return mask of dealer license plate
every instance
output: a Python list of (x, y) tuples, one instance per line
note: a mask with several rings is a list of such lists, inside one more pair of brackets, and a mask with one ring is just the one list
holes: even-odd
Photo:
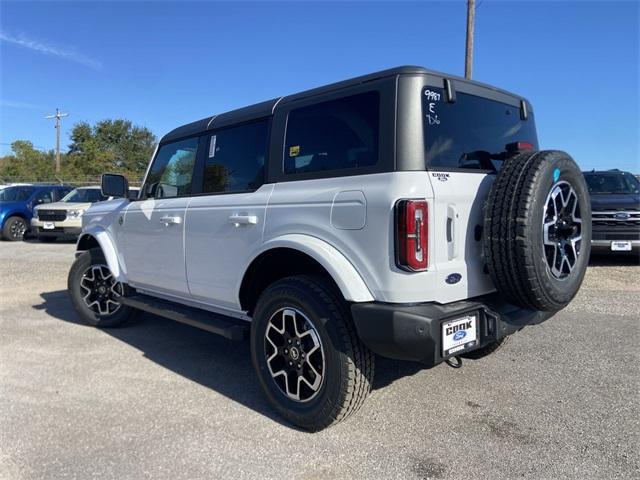
[(51, 222), (46, 222), (44, 223), (43, 224), (43, 229), (53, 229), (55, 228), (55, 224)]
[(462, 352), (477, 345), (477, 316), (470, 316), (462, 317), (447, 321), (442, 324), (442, 348), (444, 357)]
[(631, 241), (612, 241), (611, 244), (611, 250), (614, 251), (630, 251), (632, 250), (632, 246)]

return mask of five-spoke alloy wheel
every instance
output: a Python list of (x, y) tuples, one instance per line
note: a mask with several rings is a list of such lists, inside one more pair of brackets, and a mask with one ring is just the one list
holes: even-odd
[(253, 363), (262, 387), (270, 403), (285, 418), (292, 423), (310, 431), (315, 431), (325, 428), (346, 418), (361, 406), (369, 392), (374, 370), (373, 355), (361, 342), (355, 330), (348, 306), (335, 286), (326, 277), (300, 275), (280, 279), (268, 286), (259, 297), (253, 315), (251, 330), (251, 350)]
[(105, 265), (91, 265), (84, 273), (80, 281), (80, 286), (84, 294), (82, 298), (87, 307), (100, 315), (109, 315), (115, 313), (121, 306), (117, 298), (123, 295), (123, 287), (121, 283), (117, 282), (107, 266)]
[(555, 278), (560, 280), (568, 277), (576, 265), (580, 254), (582, 238), (582, 220), (578, 197), (573, 187), (567, 181), (558, 181), (551, 189), (546, 199), (543, 226), (543, 239), (546, 261), (551, 273)]
[(299, 310), (290, 307), (280, 309), (271, 316), (265, 334), (265, 344), (266, 360), (270, 373), (280, 390), (289, 398), (296, 401), (304, 402), (312, 399), (317, 395), (322, 384), (325, 367), (324, 353), (319, 334), (307, 317)]
[(68, 291), (76, 311), (85, 323), (99, 327), (116, 327), (135, 315), (136, 310), (120, 303), (118, 298), (125, 295), (128, 287), (122, 283), (118, 282), (109, 268), (102, 252), (99, 248), (93, 248), (80, 254), (76, 259), (70, 270), (68, 278)]

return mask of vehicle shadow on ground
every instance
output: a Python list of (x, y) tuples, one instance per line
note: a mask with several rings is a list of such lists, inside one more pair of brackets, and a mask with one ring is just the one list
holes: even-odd
[(596, 254), (592, 252), (589, 261), (589, 266), (636, 266), (640, 265), (640, 254)]
[[(205, 331), (147, 313), (142, 313), (120, 328), (103, 329), (103, 332), (141, 351), (146, 358), (180, 375), (215, 391), (283, 425), (291, 426), (276, 415), (264, 396), (253, 369), (248, 341), (234, 342)], [(423, 368), (418, 363), (394, 361), (376, 357), (376, 371), (373, 388), (378, 390), (384, 388), (401, 378), (415, 374)], [(84, 325), (74, 310), (66, 290), (40, 293), (43, 302), (39, 305), (34, 305), (34, 309), (43, 310), (50, 316), (73, 324)]]
[(52, 242), (44, 242), (40, 240), (36, 237), (30, 235), (22, 239), (23, 243), (35, 244), (43, 244), (47, 245), (58, 244), (75, 244), (78, 240), (74, 238), (59, 238)]

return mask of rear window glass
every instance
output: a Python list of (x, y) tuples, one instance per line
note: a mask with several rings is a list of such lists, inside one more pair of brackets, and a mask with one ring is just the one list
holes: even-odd
[(377, 163), (378, 154), (379, 107), (380, 101), (378, 92), (368, 92), (293, 110), (288, 114), (284, 168), (286, 173), (298, 173), (327, 171), (370, 166)]
[(499, 170), (508, 145), (517, 142), (528, 142), (537, 150), (538, 145), (533, 112), (529, 112), (528, 120), (520, 120), (520, 108), (473, 95), (457, 92), (455, 103), (447, 103), (443, 88), (426, 87), (422, 93), (423, 117), (427, 167)]

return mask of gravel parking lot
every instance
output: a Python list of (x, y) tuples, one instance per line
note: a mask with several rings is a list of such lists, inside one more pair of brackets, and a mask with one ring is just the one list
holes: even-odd
[(638, 349), (640, 338), (640, 269), (632, 259), (595, 259), (578, 298), (565, 310), (544, 324), (520, 331), (498, 353), (478, 361), (465, 361), (463, 369), (454, 370), (443, 364), (427, 371), (414, 364), (378, 359), (374, 390), (362, 410), (349, 421), (315, 435), (291, 428), (273, 414), (262, 395), (251, 366), (248, 344), (232, 342), (146, 313), (124, 328), (102, 331), (79, 324), (66, 295), (66, 276), (73, 257), (74, 244), (1, 243), (0, 248), (0, 479), (127, 478), (290, 478), (294, 479), (363, 478), (453, 479), (466, 478), (574, 478), (579, 479), (640, 478), (639, 434), (640, 428)]

